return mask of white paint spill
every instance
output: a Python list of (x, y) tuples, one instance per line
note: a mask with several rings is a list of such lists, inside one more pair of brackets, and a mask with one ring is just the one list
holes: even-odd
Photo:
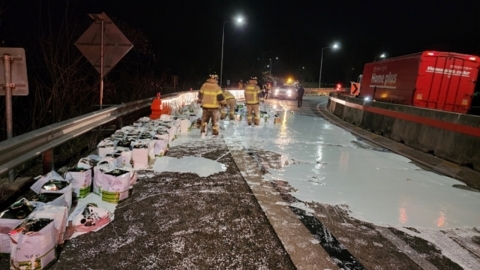
[[(279, 170), (269, 169), (270, 174), (266, 174), (265, 178), (269, 180), (275, 179), (284, 180), (297, 190), (293, 195), (300, 200), (308, 202), (316, 202), (333, 205), (346, 205), (354, 218), (384, 226), (406, 226), (438, 229), (480, 226), (480, 193), (453, 188), (453, 184), (464, 184), (454, 179), (426, 171), (415, 165), (408, 158), (389, 152), (376, 151), (377, 146), (368, 147), (369, 143), (358, 139), (350, 133), (332, 124), (321, 118), (290, 113), (286, 111), (279, 111), (281, 124), (253, 129), (239, 122), (224, 131), (224, 139), (229, 146), (242, 145), (246, 148), (269, 150), (288, 158), (290, 165)], [(266, 107), (262, 110), (271, 110)]]
[(154, 171), (159, 173), (164, 172), (194, 173), (195, 173), (202, 177), (206, 177), (215, 173), (226, 171), (226, 166), (222, 163), (201, 157), (195, 157), (189, 156), (180, 158), (180, 159), (179, 159), (166, 156), (156, 159), (153, 168)]
[[(278, 111), (280, 123), (273, 125), (263, 121), (260, 127), (247, 126), (246, 121), (219, 121), (222, 127), (221, 134), (230, 149), (261, 149), (274, 152), (282, 156), (278, 163), (284, 165), (287, 159), (289, 165), (285, 165), (281, 170), (267, 169), (271, 173), (264, 176), (265, 180), (285, 180), (297, 191), (292, 194), (300, 200), (340, 206), (349, 210), (352, 217), (383, 226), (415, 227), (435, 229), (439, 229), (480, 226), (480, 193), (454, 188), (454, 184), (464, 185), (457, 180), (424, 170), (413, 164), (408, 158), (389, 152), (376, 151), (379, 147), (357, 138), (350, 133), (318, 117), (294, 114), (288, 111)], [(175, 145), (202, 143), (199, 130), (195, 129), (172, 143)], [(206, 168), (207, 166), (194, 167), (187, 163), (182, 162), (184, 168), (191, 172)], [(271, 111), (272, 109), (263, 104), (261, 111)], [(179, 161), (175, 160), (171, 166), (181, 167)]]

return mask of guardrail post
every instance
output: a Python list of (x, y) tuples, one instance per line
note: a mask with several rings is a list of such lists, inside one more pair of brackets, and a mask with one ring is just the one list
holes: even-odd
[(54, 156), (53, 149), (50, 149), (42, 153), (43, 165), (43, 173), (44, 175), (50, 172), (54, 169)]
[(117, 129), (121, 129), (123, 126), (123, 117), (118, 117), (116, 120), (116, 127)]

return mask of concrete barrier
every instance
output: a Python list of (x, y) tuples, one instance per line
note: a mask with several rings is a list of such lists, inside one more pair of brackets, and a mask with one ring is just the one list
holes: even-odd
[(476, 116), (415, 107), (402, 105), (378, 102), (367, 102), (361, 99), (346, 96), (336, 93), (331, 93), (327, 109), (343, 120), (356, 125), (362, 128), (404, 144), (411, 147), (463, 166), (469, 167), (480, 172), (480, 125), (480, 117)]
[(335, 88), (305, 88), (305, 93), (303, 94), (308, 95), (323, 96), (327, 96), (331, 93), (334, 92), (338, 92), (340, 91), (333, 89)]

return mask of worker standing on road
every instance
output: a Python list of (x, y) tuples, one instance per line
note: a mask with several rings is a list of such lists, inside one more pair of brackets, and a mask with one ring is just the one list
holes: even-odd
[(218, 123), (220, 114), (220, 106), (226, 104), (224, 96), (222, 90), (218, 84), (218, 76), (215, 74), (211, 74), (207, 80), (201, 87), (198, 94), (198, 103), (200, 103), (203, 110), (201, 124), (201, 133), (206, 133), (207, 124), (209, 123), (210, 119), (212, 119), (212, 135), (219, 135), (219, 127)]
[(222, 120), (226, 118), (226, 113), (228, 107), (229, 113), (229, 118), (230, 120), (234, 120), (235, 115), (236, 101), (235, 97), (230, 91), (224, 90), (223, 93), (226, 103), (226, 105), (224, 105), (221, 114), (221, 118)]
[(270, 83), (266, 83), (264, 86), (265, 88), (264, 94), (264, 98), (266, 101), (269, 95), (270, 89)]
[(298, 107), (301, 107), (303, 102), (304, 88), (299, 83), (299, 88), (297, 89), (297, 93)]
[(238, 89), (243, 89), (244, 87), (244, 85), (243, 80), (240, 80), (238, 84)]
[(245, 87), (244, 90), (245, 101), (247, 110), (247, 121), (248, 125), (252, 125), (252, 111), (254, 115), (253, 118), (254, 120), (254, 124), (258, 126), (260, 123), (259, 105), (260, 101), (263, 101), (262, 92), (260, 88), (257, 84), (257, 78), (254, 76), (252, 76)]

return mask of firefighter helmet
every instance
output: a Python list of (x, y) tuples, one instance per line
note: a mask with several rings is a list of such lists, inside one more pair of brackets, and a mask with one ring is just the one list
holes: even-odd
[(257, 80), (257, 77), (253, 75), (250, 77), (250, 80)]
[(208, 76), (212, 79), (214, 79), (218, 81), (218, 75), (215, 73), (213, 73)]

